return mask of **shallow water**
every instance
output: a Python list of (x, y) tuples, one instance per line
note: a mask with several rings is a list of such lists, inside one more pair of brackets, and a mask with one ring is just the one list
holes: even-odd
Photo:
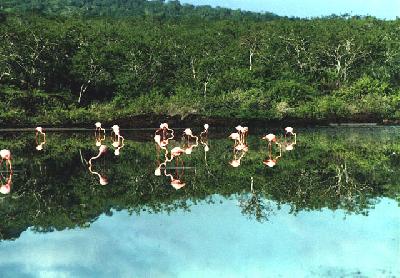
[[(108, 151), (93, 161), (92, 174), (88, 168), (87, 161), (98, 153), (93, 133), (84, 132), (48, 133), (42, 150), (36, 150), (35, 134), (29, 133), (0, 133), (0, 149), (11, 149), (14, 170), (10, 194), (0, 197), (0, 211), (1, 215), (0, 272), (4, 277), (25, 276), (32, 277), (138, 277), (396, 277), (400, 275), (400, 211), (399, 207), (400, 177), (400, 129), (396, 127), (326, 128), (300, 130), (293, 150), (283, 152), (272, 169), (262, 163), (269, 157), (267, 144), (258, 133), (251, 130), (246, 153), (233, 153), (233, 141), (225, 138), (234, 130), (211, 130), (208, 141), (209, 151), (201, 144), (190, 154), (185, 154), (161, 167), (160, 176), (155, 176), (155, 171), (164, 160), (164, 152), (157, 149), (152, 139), (153, 133), (146, 131), (122, 131), (126, 141), (116, 157), (109, 136), (103, 143), (108, 146)], [(171, 176), (186, 184), (178, 190), (171, 186)], [(239, 167), (235, 168), (230, 165), (235, 156), (241, 158)], [(6, 180), (9, 174), (3, 163), (2, 182)], [(171, 141), (168, 148), (182, 145), (182, 141)], [(280, 155), (275, 145), (271, 154), (273, 159)], [(108, 185), (99, 185), (100, 177), (106, 178)], [(283, 131), (276, 130), (279, 139), (283, 142)]]

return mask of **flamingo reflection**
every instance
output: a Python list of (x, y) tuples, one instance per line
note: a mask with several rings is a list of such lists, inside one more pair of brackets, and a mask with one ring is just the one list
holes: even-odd
[[(0, 165), (2, 166), (5, 160), (5, 164), (7, 169), (5, 172), (8, 173), (8, 177), (6, 179), (3, 175), (3, 171), (0, 172), (1, 176), (1, 180), (0, 193), (4, 194), (8, 194), (10, 193), (12, 180), (13, 172), (11, 161), (11, 152), (8, 150), (4, 149), (0, 151), (1, 160)], [(3, 183), (3, 180), (5, 180), (5, 183)]]
[(93, 167), (92, 161), (97, 159), (102, 156), (101, 155), (106, 153), (107, 149), (107, 146), (105, 145), (101, 145), (99, 148), (99, 152), (97, 156), (91, 157), (88, 163), (89, 164), (89, 168), (88, 168), (91, 174), (96, 175), (99, 177), (99, 183), (102, 185), (106, 185), (108, 184), (108, 180), (107, 177), (102, 175), (97, 172), (92, 170), (92, 165)]
[(103, 129), (100, 122), (96, 122), (95, 125), (96, 128), (95, 131), (96, 146), (100, 147), (102, 145), (102, 141), (104, 141), (105, 140), (106, 132), (104, 128)]
[[(263, 137), (262, 139), (268, 141), (268, 158), (266, 158), (263, 162), (263, 164), (271, 168), (275, 166), (276, 165), (278, 160), (282, 155), (282, 145), (278, 142), (276, 137), (275, 135), (270, 133)], [(273, 143), (275, 143), (274, 145), (277, 145), (279, 149), (279, 155), (274, 157), (273, 156), (272, 149)]]
[[(294, 145), (296, 145), (297, 136), (296, 132), (295, 134), (292, 127), (286, 127), (285, 130), (285, 137), (284, 148), (286, 151), (290, 151), (294, 149)], [(294, 141), (288, 141), (288, 139), (292, 139), (290, 138), (294, 137)]]
[(246, 149), (238, 150), (234, 148), (233, 152), (234, 152), (233, 158), (229, 163), (232, 167), (236, 168), (240, 166), (241, 164), (241, 160), (245, 155), (247, 153), (248, 149)]
[(174, 137), (174, 131), (171, 129), (169, 127), (167, 123), (162, 123), (161, 125), (160, 123), (160, 128), (156, 130), (154, 137), (155, 142), (162, 148), (166, 147), (168, 144), (170, 139), (171, 141)]
[[(164, 165), (165, 166), (164, 170), (164, 174), (165, 176), (170, 178), (170, 184), (177, 190), (185, 186), (186, 185), (184, 181), (182, 179), (184, 175), (184, 165), (183, 160), (180, 159), (180, 156), (185, 153), (185, 152), (186, 151), (179, 147), (176, 147), (171, 150), (171, 156), (168, 160), (167, 158)], [(166, 163), (169, 162), (173, 162), (171, 161), (175, 160), (175, 173), (173, 174), (167, 174), (167, 170)]]
[(190, 128), (186, 128), (184, 131), (184, 149), (185, 153), (189, 155), (192, 153), (193, 149), (197, 147), (199, 142), (199, 140), (198, 136), (193, 135), (193, 134)]
[(235, 133), (231, 133), (229, 137), (229, 138), (234, 140), (235, 141), (234, 148), (239, 151), (243, 151), (241, 150), (247, 151), (248, 149), (247, 141), (248, 131), (248, 127), (243, 127), (240, 125), (234, 128), (238, 131)]
[(35, 131), (35, 140), (37, 147), (36, 145), (36, 150), (40, 151), (43, 150), (43, 147), (46, 142), (46, 135), (43, 128), (41, 127), (36, 127)]

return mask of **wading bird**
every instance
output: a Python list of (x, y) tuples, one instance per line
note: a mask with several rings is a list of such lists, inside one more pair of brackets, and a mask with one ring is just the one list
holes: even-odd
[(5, 179), (5, 183), (3, 185), (3, 177), (4, 179), (2, 172), (1, 173), (1, 178), (0, 193), (4, 194), (8, 194), (10, 193), (12, 180), (13, 172), (11, 161), (11, 152), (8, 150), (4, 149), (0, 151), (1, 160), (0, 164), (2, 167), (4, 160), (7, 168), (6, 172), (10, 175)]
[[(278, 142), (276, 137), (275, 135), (270, 133), (270, 134), (265, 135), (262, 139), (268, 141), (268, 158), (263, 161), (263, 164), (271, 168), (275, 166), (277, 162), (277, 161), (282, 155), (282, 145)], [(275, 143), (275, 145), (278, 145), (279, 149), (279, 155), (274, 158), (273, 159), (272, 150), (272, 143)]]
[(100, 147), (102, 145), (102, 141), (104, 141), (105, 140), (106, 132), (104, 128), (103, 129), (100, 122), (96, 122), (95, 125), (96, 129), (95, 130), (96, 146)]
[[(297, 138), (297, 134), (293, 132), (293, 128), (291, 127), (286, 127), (285, 130), (285, 137), (284, 148), (286, 151), (290, 151), (294, 149), (294, 145), (296, 145)], [(288, 142), (288, 138), (292, 137), (293, 135), (294, 137), (294, 142)]]
[(36, 127), (35, 132), (36, 130), (35, 134), (36, 148), (38, 151), (42, 150), (44, 145), (46, 142), (46, 135), (43, 128), (41, 127)]
[[(183, 145), (187, 147), (184, 147), (185, 153), (189, 155), (190, 154), (192, 153), (193, 149), (194, 148), (198, 146), (198, 141), (199, 143), (198, 137), (194, 135), (193, 134), (190, 128), (186, 128), (184, 131), (184, 136), (185, 142)], [(192, 144), (191, 139), (195, 139), (194, 140), (195, 143)]]
[(89, 164), (89, 168), (88, 168), (91, 174), (97, 175), (99, 178), (99, 183), (102, 185), (106, 185), (108, 184), (108, 180), (107, 177), (103, 176), (97, 172), (92, 170), (92, 161), (98, 159), (102, 154), (106, 153), (107, 149), (107, 146), (105, 145), (101, 145), (99, 148), (99, 152), (97, 156), (91, 157), (88, 163)]
[(170, 139), (171, 141), (174, 137), (174, 131), (171, 129), (169, 127), (167, 123), (162, 123), (161, 125), (160, 123), (160, 128), (155, 131), (154, 139), (157, 144), (162, 148), (165, 148), (168, 144)]

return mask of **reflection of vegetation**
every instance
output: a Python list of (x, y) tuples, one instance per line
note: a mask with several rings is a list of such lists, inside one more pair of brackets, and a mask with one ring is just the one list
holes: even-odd
[[(293, 214), (303, 210), (333, 209), (343, 209), (349, 213), (366, 213), (382, 196), (399, 200), (400, 184), (400, 150), (399, 137), (394, 134), (397, 129), (384, 128), (372, 131), (367, 129), (352, 131), (345, 129), (329, 129), (317, 132), (301, 133), (294, 151), (284, 153), (277, 166), (272, 169), (264, 166), (262, 162), (266, 154), (265, 145), (258, 137), (249, 137), (249, 151), (239, 168), (229, 167), (231, 141), (211, 138), (206, 167), (203, 150), (197, 149), (189, 156), (183, 156), (186, 166), (195, 167), (197, 171), (188, 171), (185, 175), (186, 186), (177, 191), (170, 186), (168, 178), (153, 175), (156, 152), (153, 142), (135, 142), (126, 137), (124, 152), (117, 156), (110, 152), (105, 155), (103, 162), (98, 164), (111, 182), (105, 186), (98, 185), (98, 179), (89, 174), (85, 161), (99, 152), (90, 134), (49, 134), (45, 149), (41, 152), (36, 152), (34, 135), (17, 136), (6, 133), (0, 141), (0, 148), (8, 148), (12, 150), (15, 173), (11, 194), (0, 198), (1, 237), (5, 239), (15, 238), (28, 227), (32, 226), (35, 231), (48, 231), (87, 226), (102, 213), (110, 214), (112, 209), (120, 210), (125, 209), (132, 213), (140, 214), (144, 209), (153, 213), (174, 211), (179, 208), (186, 209), (200, 200), (212, 201), (212, 195), (217, 194), (227, 197), (237, 196), (243, 213), (260, 221), (266, 220), (281, 205), (289, 205)], [(249, 182), (254, 177), (254, 190), (250, 189)]]
[(256, 220), (261, 222), (268, 221), (269, 216), (273, 213), (273, 207), (270, 201), (266, 200), (265, 196), (261, 193), (253, 189), (253, 178), (251, 178), (251, 188), (250, 192), (246, 192), (240, 195), (238, 199), (239, 201), (239, 206), (241, 207), (243, 215), (247, 215), (250, 218), (255, 217)]

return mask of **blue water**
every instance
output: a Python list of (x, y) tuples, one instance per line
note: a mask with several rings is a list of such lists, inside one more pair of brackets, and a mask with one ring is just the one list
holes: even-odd
[(368, 216), (347, 214), (341, 210), (332, 211), (328, 210), (300, 212), (296, 215), (290, 214), (288, 206), (283, 206), (271, 215), (269, 221), (261, 223), (242, 216), (236, 198), (227, 199), (216, 195), (212, 197), (216, 204), (200, 203), (191, 206), (190, 211), (178, 210), (168, 214), (164, 212), (156, 214), (143, 213), (139, 216), (129, 215), (127, 211), (114, 211), (112, 216), (101, 215), (89, 228), (58, 231), (50, 233), (38, 233), (31, 230), (24, 231), (16, 241), (4, 241), (0, 243), (0, 271), (3, 277), (400, 277), (400, 209), (394, 200), (382, 198), (376, 206), (370, 210)]

